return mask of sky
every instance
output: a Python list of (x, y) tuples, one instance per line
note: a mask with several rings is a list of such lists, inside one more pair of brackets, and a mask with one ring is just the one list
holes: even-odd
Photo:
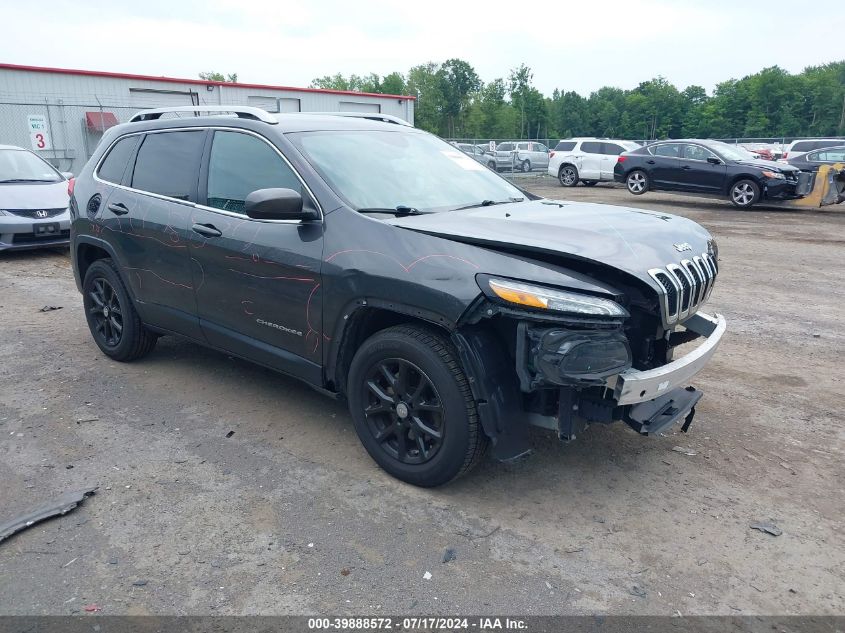
[(296, 2), (281, 0), (133, 0), (41, 0), (35, 12), (29, 2), (0, 0), (0, 62), (31, 65), (193, 78), (202, 70), (237, 74), (240, 82), (306, 87), (316, 76), (402, 72), (417, 64), (458, 57), (471, 63), (484, 82), (506, 75), (521, 62), (532, 68), (534, 85), (547, 96), (556, 88), (587, 94), (605, 85), (628, 89), (661, 74), (681, 89), (694, 83), (711, 91), (718, 82), (751, 74), (774, 64), (794, 73), (807, 66), (845, 59), (845, 44), (841, 32), (841, 2), (813, 0), (814, 11), (801, 11), (801, 2), (773, 0), (764, 3), (739, 0), (606, 0), (521, 3), (516, 2), (441, 0), (315, 0)]

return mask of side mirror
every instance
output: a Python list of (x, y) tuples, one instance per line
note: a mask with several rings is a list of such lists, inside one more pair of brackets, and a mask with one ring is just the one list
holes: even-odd
[(63, 176), (68, 180), (72, 179), (74, 176), (75, 175), (71, 172), (60, 172), (62, 176)]
[(707, 162), (711, 164), (717, 165), (722, 164), (722, 162), (719, 158), (712, 156), (711, 156), (707, 158)]
[(317, 211), (310, 204), (306, 207), (300, 193), (291, 189), (281, 188), (268, 188), (253, 191), (246, 197), (244, 205), (244, 212), (248, 217), (261, 220), (305, 220), (316, 219), (318, 215)]

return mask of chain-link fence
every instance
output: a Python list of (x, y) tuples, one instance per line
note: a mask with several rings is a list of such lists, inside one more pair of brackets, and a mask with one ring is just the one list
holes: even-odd
[(43, 103), (0, 103), (0, 144), (13, 145), (31, 149), (60, 170), (78, 173), (95, 149), (105, 130), (116, 124), (128, 121), (140, 108), (135, 107), (94, 104)]

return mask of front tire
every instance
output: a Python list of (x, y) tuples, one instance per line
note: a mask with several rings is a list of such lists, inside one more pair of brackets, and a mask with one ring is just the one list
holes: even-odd
[(641, 195), (647, 192), (649, 188), (649, 179), (647, 173), (641, 170), (633, 170), (626, 178), (626, 186), (629, 192), (634, 195)]
[(467, 472), (479, 461), (487, 446), (487, 438), (482, 430), (468, 381), (459, 363), (457, 352), (448, 340), (433, 329), (411, 326), (396, 326), (377, 333), (364, 342), (354, 356), (349, 371), (347, 389), (350, 411), (356, 431), (366, 450), (382, 469), (398, 479), (417, 486), (430, 487), (442, 485)]
[(735, 207), (745, 209), (752, 207), (759, 199), (760, 193), (760, 188), (753, 180), (747, 179), (743, 179), (733, 184), (730, 190), (729, 195), (730, 200)]
[(113, 260), (106, 258), (94, 261), (86, 272), (83, 283), (83, 303), (88, 324), (95, 342), (103, 353), (117, 361), (126, 362), (143, 357), (153, 349), (158, 337), (144, 327), (136, 311)]
[(563, 165), (559, 171), (559, 181), (562, 187), (573, 187), (577, 185), (579, 181), (578, 169), (572, 165)]

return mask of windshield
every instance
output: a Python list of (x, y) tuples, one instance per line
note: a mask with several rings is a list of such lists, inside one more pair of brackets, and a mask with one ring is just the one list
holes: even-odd
[(59, 182), (63, 177), (55, 171), (49, 164), (27, 150), (5, 150), (0, 150), (0, 182)]
[(741, 147), (719, 142), (715, 142), (707, 145), (718, 153), (724, 158), (731, 160), (747, 160), (756, 158), (754, 154)]
[(489, 201), (502, 202), (525, 198), (522, 192), (453, 146), (429, 134), (403, 131), (344, 130), (340, 131), (299, 133), (289, 135), (309, 161), (338, 194), (356, 209), (394, 209), (398, 206), (424, 211), (445, 210)]

